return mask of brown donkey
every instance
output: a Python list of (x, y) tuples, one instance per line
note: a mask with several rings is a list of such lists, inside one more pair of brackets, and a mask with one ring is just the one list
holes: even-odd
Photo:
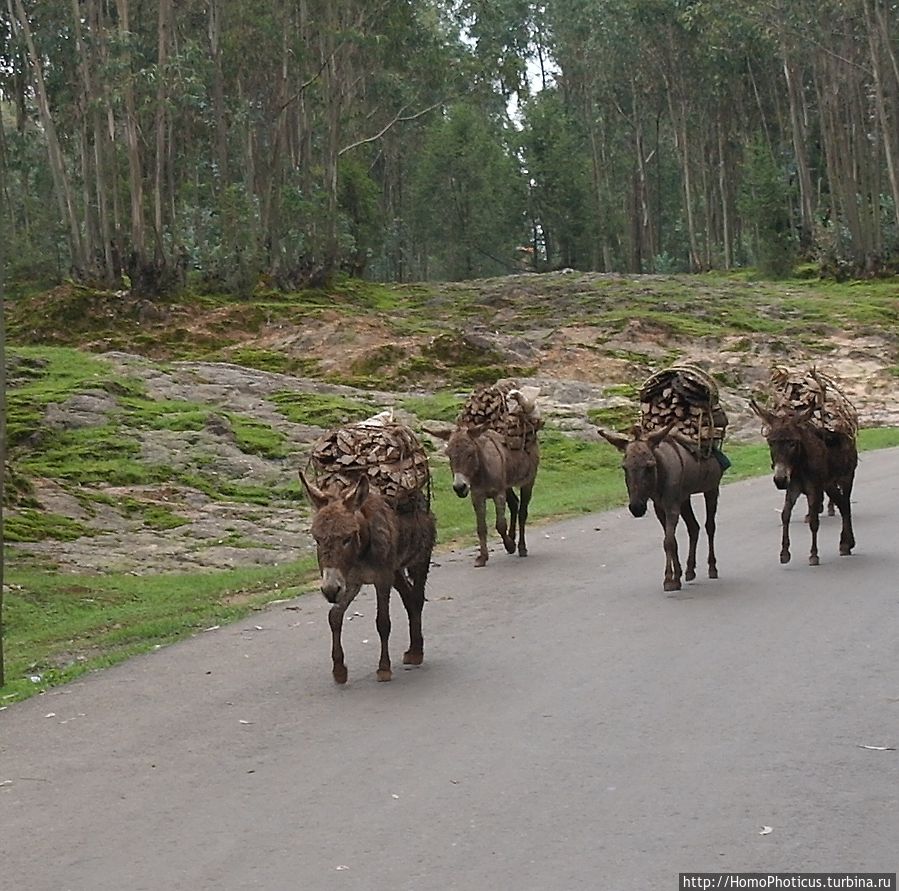
[(436, 523), (422, 496), (419, 504), (406, 511), (397, 511), (379, 494), (371, 490), (366, 476), (362, 476), (356, 486), (346, 491), (321, 490), (308, 481), (301, 471), (300, 478), (314, 508), (311, 531), (316, 544), (322, 593), (332, 605), (329, 614), (332, 642), (333, 677), (340, 685), (348, 680), (341, 637), (344, 614), (363, 584), (374, 584), (377, 597), (376, 627), (382, 644), (377, 675), (379, 682), (392, 680), (388, 643), (391, 628), (389, 602), (392, 586), (399, 592), (408, 615), (410, 646), (403, 658), (404, 664), (420, 665), (424, 659), (421, 618), (425, 597), (425, 587), (436, 537)]
[(786, 493), (782, 513), (782, 543), (779, 561), (784, 564), (791, 560), (789, 526), (793, 507), (800, 494), (805, 494), (808, 502), (807, 519), (811, 535), (810, 565), (819, 565), (817, 534), (826, 494), (841, 512), (842, 522), (839, 550), (840, 555), (850, 555), (855, 543), (851, 517), (851, 496), (858, 459), (855, 439), (847, 434), (822, 431), (811, 423), (814, 406), (798, 413), (778, 414), (765, 409), (752, 400), (750, 406), (766, 427), (764, 433), (769, 446), (775, 486)]
[(676, 528), (681, 515), (688, 529), (689, 545), (685, 581), (695, 580), (696, 553), (700, 527), (692, 508), (689, 496), (700, 493), (704, 495), (706, 507), (705, 527), (708, 539), (708, 576), (712, 579), (719, 578), (714, 548), (715, 520), (723, 467), (714, 454), (707, 458), (697, 457), (690, 447), (692, 443), (668, 427), (646, 434), (636, 427), (634, 439), (598, 427), (600, 435), (625, 454), (622, 463), (629, 499), (629, 510), (636, 517), (641, 517), (646, 513), (648, 501), (652, 501), (656, 515), (664, 530), (664, 545), (666, 564), (663, 587), (665, 591), (680, 590), (682, 570), (678, 555)]
[[(434, 435), (447, 441), (446, 451), (453, 476), (453, 490), (462, 499), (470, 494), (476, 518), (476, 524), (479, 541), (479, 552), (474, 565), (481, 568), (488, 562), (486, 510), (486, 499), (491, 498), (495, 505), (496, 529), (503, 541), (506, 551), (511, 554), (517, 550), (520, 557), (527, 556), (525, 529), (530, 501), (539, 463), (539, 446), (535, 438), (522, 449), (509, 449), (502, 434), (481, 425), (472, 427), (460, 426), (451, 431), (434, 431)], [(505, 511), (508, 502), (510, 515), (508, 527)], [(519, 488), (520, 496), (514, 492), (513, 487)]]

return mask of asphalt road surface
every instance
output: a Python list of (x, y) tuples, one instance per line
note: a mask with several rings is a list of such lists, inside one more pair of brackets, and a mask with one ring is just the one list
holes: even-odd
[(680, 871), (896, 871), (899, 866), (899, 750), (899, 725), (899, 450), (863, 454), (854, 501), (857, 553), (838, 557), (839, 519), (822, 518), (820, 567), (807, 566), (809, 537), (798, 509), (793, 524), (793, 563), (778, 564), (780, 495), (768, 479), (726, 486), (719, 511), (718, 582), (704, 578), (705, 545), (700, 543), (700, 578), (673, 595), (663, 593), (661, 531), (653, 517), (634, 519), (624, 510), (533, 528), (527, 560), (494, 551), (486, 569), (472, 568), (473, 549), (437, 557), (425, 612), (426, 663), (406, 670), (399, 664), (407, 641), (403, 608), (394, 597), (393, 683), (377, 684), (373, 594), (360, 595), (344, 634), (350, 682), (342, 689), (331, 682), (326, 602), (318, 594), (274, 606), (243, 620), (0, 711), (0, 887), (14, 891), (114, 891), (230, 889), (534, 891), (676, 889)]

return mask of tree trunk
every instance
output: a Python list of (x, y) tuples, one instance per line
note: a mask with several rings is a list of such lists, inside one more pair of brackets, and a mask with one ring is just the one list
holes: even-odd
[(131, 256), (127, 265), (132, 276), (134, 287), (142, 291), (142, 281), (147, 264), (145, 227), (143, 215), (144, 211), (143, 171), (140, 149), (136, 104), (131, 68), (131, 53), (127, 46), (130, 34), (129, 0), (116, 0), (119, 19), (119, 28), (123, 41), (123, 65), (125, 79), (122, 88), (125, 104), (125, 117), (124, 124), (128, 160), (131, 219)]
[(27, 14), (21, 0), (14, 0), (15, 12), (12, 6), (12, 0), (8, 0), (10, 17), (16, 24), (24, 37), (32, 70), (32, 78), (42, 124), (44, 128), (49, 160), (61, 218), (67, 222), (72, 265), (79, 276), (87, 265), (71, 187), (65, 168), (65, 163), (50, 108), (44, 80), (41, 59), (36, 49)]
[[(875, 102), (879, 119), (887, 171), (893, 202), (894, 221), (899, 225), (899, 160), (897, 157), (897, 147), (894, 142), (894, 123), (888, 115), (885, 82), (887, 73), (884, 69), (880, 30), (876, 27), (868, 0), (864, 0), (864, 9), (868, 43), (872, 66)], [(888, 46), (888, 34), (883, 34)], [(872, 6), (875, 0), (871, 0)]]
[(812, 180), (808, 155), (805, 119), (805, 102), (799, 75), (787, 52), (786, 47), (782, 47), (783, 68), (787, 89), (793, 145), (799, 181), (801, 222), (800, 229), (800, 244), (805, 250), (811, 245), (814, 215)]
[(215, 122), (215, 131), (216, 179), (219, 189), (229, 182), (228, 164), (228, 143), (227, 124), (225, 112), (225, 99), (223, 66), (221, 40), (222, 26), (222, 0), (210, 0), (208, 31), (211, 58), (213, 63), (213, 111)]
[(172, 0), (159, 0), (158, 5), (157, 89), (156, 96), (155, 125), (154, 202), (154, 240), (155, 266), (160, 269), (165, 265), (163, 242), (165, 224), (163, 210), (165, 206), (165, 171), (167, 155), (167, 108), (168, 58), (172, 24)]

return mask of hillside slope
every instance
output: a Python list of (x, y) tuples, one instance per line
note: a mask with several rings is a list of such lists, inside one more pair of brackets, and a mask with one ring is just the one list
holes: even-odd
[(746, 408), (751, 393), (764, 385), (772, 364), (821, 365), (843, 382), (867, 426), (899, 425), (899, 404), (894, 397), (899, 349), (899, 300), (895, 283), (826, 286), (817, 282), (759, 283), (741, 277), (633, 276), (551, 273), (451, 284), (386, 287), (347, 281), (332, 291), (282, 295), (262, 291), (243, 301), (201, 296), (160, 303), (135, 302), (126, 294), (97, 293), (69, 286), (16, 302), (10, 309), (9, 425), (14, 495), (9, 517), (11, 559), (24, 565), (87, 572), (149, 572), (282, 564), (309, 552), (296, 476), (312, 443), (326, 428), (391, 406), (410, 423), (453, 419), (460, 397), (475, 385), (509, 375), (540, 386), (542, 407), (550, 425), (572, 436), (596, 441), (592, 420), (623, 426), (635, 414), (634, 392), (649, 373), (675, 360), (693, 361), (716, 375), (731, 422), (731, 441), (758, 439), (758, 425)]

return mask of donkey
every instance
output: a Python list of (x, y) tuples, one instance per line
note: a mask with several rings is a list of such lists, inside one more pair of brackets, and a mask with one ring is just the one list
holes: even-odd
[(761, 407), (753, 400), (749, 405), (765, 426), (765, 437), (769, 445), (774, 485), (785, 492), (784, 506), (781, 514), (782, 528), (781, 563), (786, 565), (791, 560), (789, 526), (793, 507), (800, 494), (805, 494), (808, 502), (807, 519), (811, 535), (810, 565), (819, 565), (817, 538), (825, 493), (840, 511), (842, 522), (839, 550), (840, 555), (850, 555), (855, 543), (851, 517), (851, 495), (858, 458), (856, 442), (850, 435), (823, 431), (813, 426), (811, 420), (815, 407), (786, 414), (778, 414)]
[(633, 439), (598, 427), (599, 434), (624, 454), (622, 465), (629, 497), (629, 510), (636, 517), (641, 517), (646, 513), (648, 501), (652, 501), (656, 515), (664, 530), (664, 545), (666, 563), (663, 587), (665, 591), (680, 590), (682, 573), (675, 533), (679, 518), (683, 517), (688, 530), (689, 548), (685, 576), (687, 582), (695, 579), (696, 553), (700, 527), (690, 501), (691, 494), (703, 493), (706, 509), (705, 527), (708, 539), (708, 577), (717, 580), (718, 572), (714, 548), (715, 522), (723, 466), (714, 455), (702, 459), (693, 452), (691, 441), (673, 431), (670, 426), (645, 434), (640, 427), (635, 427)]
[[(434, 435), (447, 442), (446, 450), (453, 476), (453, 489), (458, 497), (465, 498), (470, 494), (476, 518), (479, 552), (475, 562), (476, 567), (484, 567), (488, 560), (486, 510), (486, 499), (491, 498), (495, 505), (496, 528), (508, 553), (524, 557), (528, 554), (525, 533), (528, 511), (539, 463), (539, 445), (535, 439), (521, 449), (510, 449), (503, 436), (485, 425), (470, 426), (458, 426), (452, 431), (434, 431)], [(510, 517), (507, 525), (505, 507), (508, 502)], [(512, 487), (518, 487), (520, 495), (516, 494)]]
[(436, 521), (423, 502), (407, 511), (397, 510), (371, 488), (367, 477), (363, 475), (353, 488), (346, 491), (321, 490), (307, 480), (301, 471), (300, 478), (314, 509), (311, 532), (316, 544), (322, 593), (332, 605), (329, 614), (332, 642), (333, 678), (339, 685), (347, 682), (347, 673), (341, 641), (344, 614), (363, 584), (374, 584), (377, 597), (376, 627), (382, 644), (376, 679), (388, 682), (392, 677), (388, 643), (391, 628), (389, 605), (391, 587), (397, 588), (408, 615), (410, 645), (403, 658), (404, 664), (417, 665), (422, 663), (424, 646), (421, 624), (426, 582), (436, 538)]

